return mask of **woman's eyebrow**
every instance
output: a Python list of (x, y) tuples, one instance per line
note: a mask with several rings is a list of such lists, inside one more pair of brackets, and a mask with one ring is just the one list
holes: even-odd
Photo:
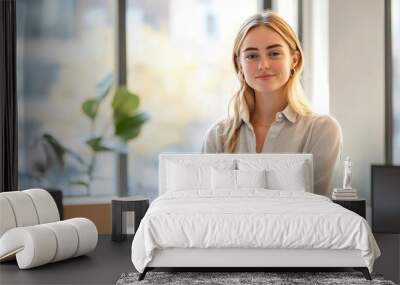
[(284, 47), (280, 44), (274, 44), (269, 46), (265, 49), (270, 49), (278, 47)]
[[(284, 47), (280, 44), (274, 44), (266, 47), (267, 51), (269, 49), (280, 47)], [(250, 51), (257, 51), (260, 49), (253, 47), (249, 47), (245, 49), (244, 48), (243, 52)]]
[(249, 47), (245, 49), (244, 48), (243, 52), (250, 51), (258, 51), (258, 48), (250, 47)]

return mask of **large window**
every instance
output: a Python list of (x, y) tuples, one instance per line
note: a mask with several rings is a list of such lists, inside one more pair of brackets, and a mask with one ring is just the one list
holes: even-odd
[[(84, 185), (81, 174), (86, 166), (70, 155), (62, 169), (58, 162), (59, 153), (49, 146), (53, 137), (64, 146), (83, 157), (86, 163), (91, 161), (92, 154), (85, 142), (92, 134), (107, 132), (107, 121), (110, 116), (109, 101), (101, 108), (102, 118), (94, 128), (82, 111), (82, 102), (95, 96), (101, 80), (112, 76), (115, 64), (115, 2), (106, 0), (17, 0), (17, 40), (19, 123), (19, 179), (21, 188), (40, 187), (61, 189), (66, 196), (76, 195), (111, 196), (116, 194), (116, 156), (109, 152), (101, 153), (96, 159), (95, 170), (89, 188)], [(127, 22), (128, 88), (141, 97), (141, 110), (151, 112), (151, 119), (143, 128), (141, 135), (129, 145), (129, 194), (143, 194), (151, 199), (157, 196), (158, 166), (158, 154), (162, 152), (199, 152), (207, 129), (215, 122), (225, 116), (228, 102), (238, 86), (231, 59), (234, 37), (244, 19), (258, 11), (260, 0), (247, 1), (235, 6), (231, 1), (191, 0), (127, 0)], [(43, 134), (50, 135), (43, 141)]]

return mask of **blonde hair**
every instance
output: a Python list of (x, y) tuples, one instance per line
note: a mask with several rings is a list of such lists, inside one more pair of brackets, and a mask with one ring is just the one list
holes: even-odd
[(289, 25), (282, 18), (272, 11), (265, 11), (249, 18), (244, 22), (239, 31), (234, 42), (233, 59), (234, 66), (240, 82), (240, 88), (234, 95), (230, 101), (228, 109), (228, 117), (225, 121), (224, 126), (224, 148), (229, 152), (234, 153), (237, 144), (240, 128), (242, 124), (240, 116), (241, 112), (246, 111), (250, 114), (254, 113), (255, 103), (255, 92), (245, 81), (242, 73), (240, 72), (238, 63), (239, 59), (240, 48), (248, 32), (255, 27), (263, 25), (270, 28), (281, 36), (288, 45), (292, 52), (297, 51), (299, 54), (299, 60), (295, 69), (292, 70), (292, 74), (284, 87), (284, 95), (287, 96), (288, 104), (298, 115), (303, 116), (312, 112), (309, 104), (304, 95), (303, 89), (300, 80), (300, 76), (303, 69), (304, 61), (304, 56), (298, 39), (295, 33)]

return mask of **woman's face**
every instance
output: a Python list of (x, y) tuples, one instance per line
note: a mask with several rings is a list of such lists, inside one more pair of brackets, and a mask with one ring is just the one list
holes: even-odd
[(246, 36), (241, 46), (239, 54), (239, 66), (248, 85), (253, 88), (256, 92), (263, 94), (272, 94), (281, 91), (283, 87), (289, 79), (291, 70), (297, 64), (299, 56), (299, 52), (291, 52), (288, 45), (281, 36), (270, 28), (262, 25), (250, 30)]

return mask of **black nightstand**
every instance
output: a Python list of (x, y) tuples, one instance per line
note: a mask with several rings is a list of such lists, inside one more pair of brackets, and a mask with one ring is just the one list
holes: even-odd
[(122, 241), (126, 239), (127, 235), (125, 232), (126, 230), (126, 224), (127, 222), (124, 215), (124, 212), (133, 211), (135, 215), (134, 219), (134, 225), (135, 233), (138, 228), (140, 223), (146, 212), (149, 206), (149, 200), (145, 198), (141, 197), (117, 197), (112, 199), (112, 241)]
[(333, 199), (332, 201), (342, 206), (343, 207), (356, 213), (365, 219), (366, 217), (366, 201), (365, 199), (345, 200), (337, 200)]

